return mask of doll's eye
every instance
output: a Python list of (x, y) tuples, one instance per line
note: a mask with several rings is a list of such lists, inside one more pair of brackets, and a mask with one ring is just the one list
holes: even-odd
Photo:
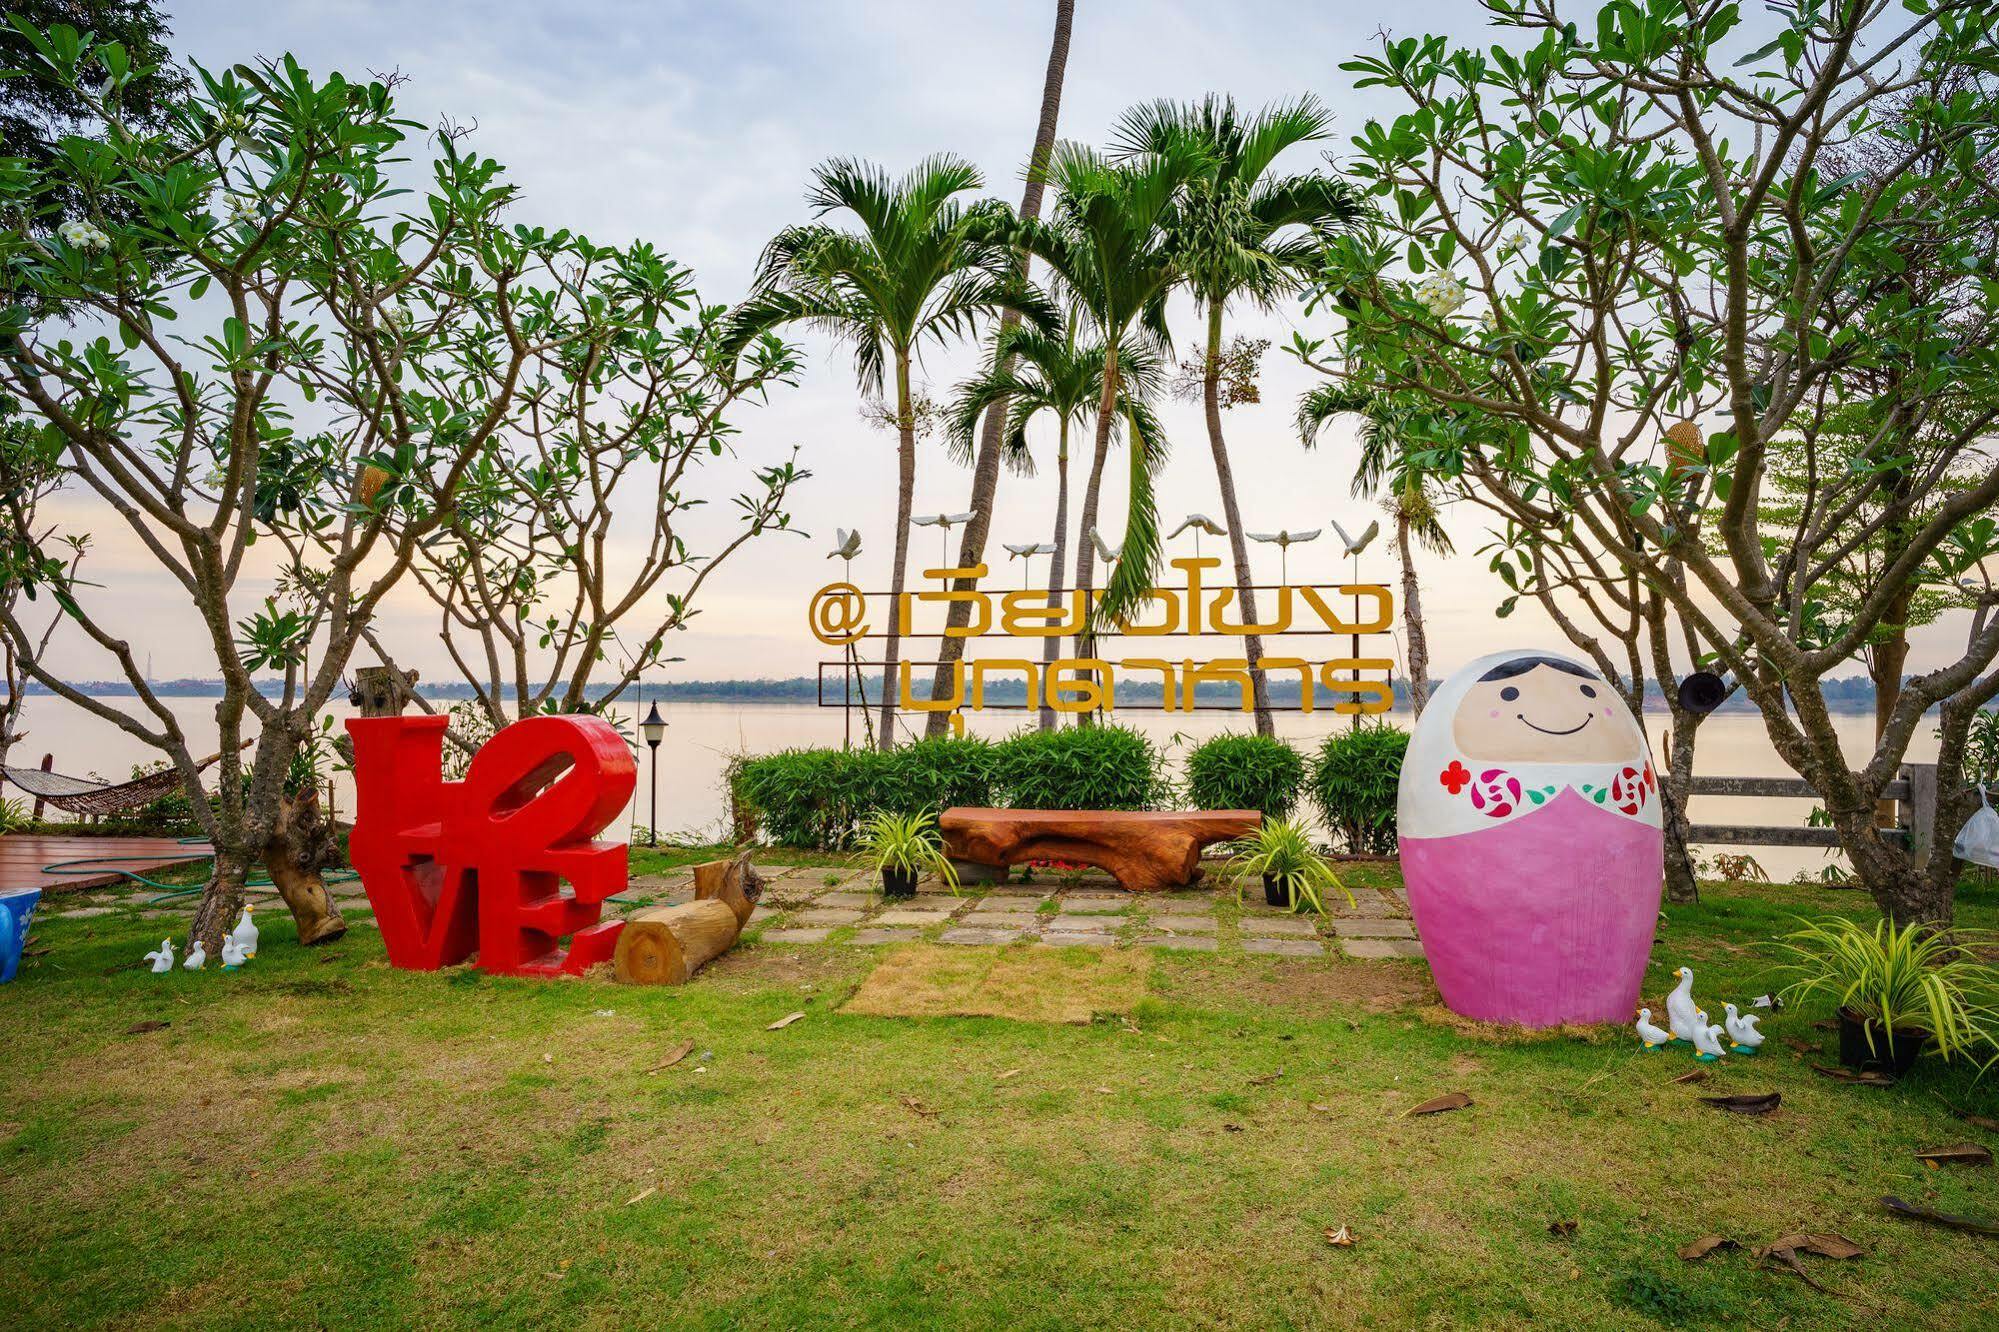
[(1501, 694), (1502, 701), (1511, 702), (1516, 701), (1519, 697), (1519, 689), (1510, 686), (1502, 689)]
[(1587, 698), (1596, 698), (1596, 692), (1592, 686), (1585, 684), (1580, 686), (1582, 694)]

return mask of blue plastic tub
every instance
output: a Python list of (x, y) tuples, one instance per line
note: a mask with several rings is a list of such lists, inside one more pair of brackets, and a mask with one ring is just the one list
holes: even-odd
[(41, 889), (27, 889), (0, 895), (0, 983), (11, 981), (16, 974), (35, 909), (41, 897)]

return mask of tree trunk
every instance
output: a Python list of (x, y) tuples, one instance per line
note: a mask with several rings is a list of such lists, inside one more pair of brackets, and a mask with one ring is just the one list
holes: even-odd
[(249, 857), (239, 849), (217, 845), (209, 882), (205, 887), (190, 928), (190, 947), (193, 941), (201, 942), (211, 963), (219, 961), (223, 936), (233, 929), (240, 917), (245, 897), (244, 887)]
[(316, 786), (296, 795), (280, 794), (278, 817), (262, 856), (272, 884), (291, 912), (298, 929), (300, 943), (309, 946), (331, 942), (343, 936), (348, 927), (327, 892), (321, 872), (338, 854), (331, 824), (323, 818)]
[[(1220, 303), (1211, 304), (1208, 313), (1208, 335), (1203, 377), (1203, 397), (1206, 422), (1233, 559), (1240, 614), (1244, 623), (1255, 623), (1257, 615), (1246, 536), (1243, 531), (1233, 474), (1223, 433), (1219, 402), (1219, 384), (1223, 310)], [(1266, 674), (1257, 664), (1264, 654), (1261, 635), (1245, 635), (1244, 654), (1249, 662), (1257, 734), (1266, 737), (1274, 736), (1274, 720), (1270, 709)]]
[[(1904, 594), (1897, 597), (1883, 613), (1882, 623), (1893, 627), (1888, 639), (1874, 646), (1868, 656), (1868, 672), (1874, 687), (1875, 738), (1877, 747), (1888, 726), (1902, 691), (1902, 677), (1910, 650), (1906, 621), (1914, 590), (1912, 586)], [(1894, 827), (1898, 816), (1896, 802), (1884, 800), (1877, 804), (1876, 821), (1879, 826)]]
[(1081, 593), (1084, 620), (1078, 635), (1076, 653), (1080, 657), (1095, 656), (1094, 611), (1094, 547), (1086, 535), (1097, 527), (1102, 478), (1107, 459), (1118, 387), (1119, 370), (1117, 344), (1112, 340), (1106, 352), (1103, 386), (1095, 426), (1095, 445), (1091, 472), (1087, 482), (1078, 530), (1076, 587)]
[(1403, 612), (1408, 636), (1408, 664), (1414, 717), (1420, 718), (1429, 690), (1427, 637), (1420, 600), (1420, 589), (1410, 542), (1410, 525), (1405, 508), (1398, 502), (1396, 520), (1396, 540), (1402, 567)]
[[(1065, 417), (1059, 424), (1057, 467), (1058, 494), (1054, 523), (1053, 553), (1048, 578), (1048, 592), (1051, 606), (1063, 589), (1068, 549), (1068, 503), (1069, 493), (1068, 470), (1069, 461), (1068, 444), (1069, 422)], [(1060, 637), (1052, 635), (1044, 639), (1043, 658), (1042, 705), (1039, 712), (1039, 728), (1047, 732), (1056, 728), (1058, 715), (1047, 703), (1047, 668), (1060, 658)], [(1078, 541), (1087, 544), (1090, 540), (1087, 531), (1079, 534)]]
[(901, 604), (905, 587), (915, 475), (915, 436), (911, 396), (909, 354), (899, 349), (896, 355), (898, 454), (898, 502), (887, 637), (885, 645), (881, 711), (876, 747), (884, 752), (895, 746), (894, 722), (900, 691), (898, 668), (901, 644)]
[[(1044, 82), (1040, 114), (1018, 216), (1038, 219), (1045, 186), (1038, 172), (1053, 148), (1072, 25), (1074, 0), (1057, 0), (1055, 26)], [(992, 405), (986, 415), (975, 457), (969, 509), (974, 515), (965, 527), (958, 558), (958, 567), (971, 567), (983, 561), (1000, 474), (1002, 435), (1007, 403), (1003, 398)], [(933, 696), (940, 696), (950, 689), (953, 665), (962, 659), (967, 639), (947, 637), (940, 641), (939, 660), (932, 686)], [(955, 601), (947, 607), (947, 627), (962, 628), (969, 623), (970, 603)], [(926, 733), (933, 737), (943, 735), (949, 724), (948, 713), (930, 713)], [(1018, 315), (1008, 310), (1001, 318), (1002, 329), (1018, 323)], [(1019, 266), (1023, 278), (1028, 270), (1028, 257), (1023, 253)], [(963, 579), (959, 580), (957, 590), (969, 591)]]
[(1659, 788), (1665, 844), (1665, 894), (1668, 901), (1678, 904), (1698, 903), (1699, 893), (1688, 836), (1691, 823), (1687, 810), (1694, 764), (1695, 742), (1702, 717), (1672, 703), (1669, 747), (1666, 757), (1668, 770), (1662, 777)]

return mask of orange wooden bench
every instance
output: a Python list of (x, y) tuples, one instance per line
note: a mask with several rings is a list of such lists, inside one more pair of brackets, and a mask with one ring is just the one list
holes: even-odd
[(939, 821), (945, 853), (955, 860), (1002, 868), (1030, 861), (1056, 860), (1091, 865), (1108, 872), (1128, 891), (1151, 892), (1190, 885), (1200, 878), (1199, 858), (1203, 847), (1255, 833), (1263, 817), (1255, 810), (1191, 811), (1061, 811), (957, 807), (945, 811)]

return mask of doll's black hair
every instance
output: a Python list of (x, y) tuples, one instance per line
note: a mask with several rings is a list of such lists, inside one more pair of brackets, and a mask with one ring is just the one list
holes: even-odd
[(1587, 668), (1569, 661), (1549, 656), (1530, 655), (1512, 658), (1490, 669), (1479, 678), (1481, 683), (1506, 679), (1518, 676), (1543, 666), (1588, 680), (1597, 680), (1597, 675)]

